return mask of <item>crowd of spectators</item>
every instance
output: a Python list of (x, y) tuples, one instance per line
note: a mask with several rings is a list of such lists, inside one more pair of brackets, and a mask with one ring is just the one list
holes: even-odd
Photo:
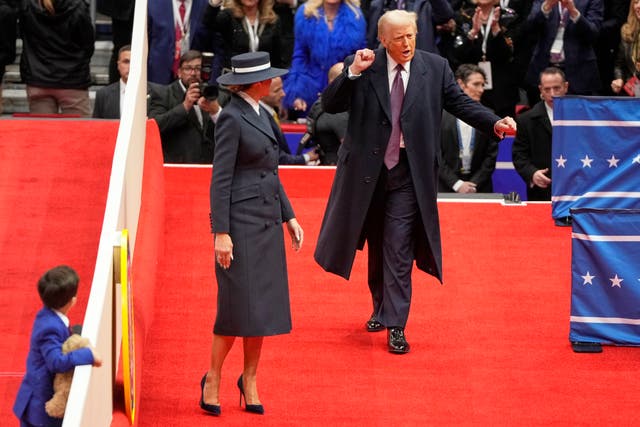
[[(403, 9), (416, 12), (418, 21), (417, 47), (445, 57), (454, 71), (462, 64), (475, 64), (483, 70), (485, 83), (481, 101), (501, 116), (516, 114), (532, 107), (540, 100), (539, 80), (541, 72), (551, 66), (562, 70), (568, 83), (568, 94), (618, 96), (638, 96), (640, 92), (637, 75), (640, 68), (640, 0), (283, 0), (164, 0), (148, 2), (148, 78), (150, 83), (167, 86), (176, 82), (185, 71), (179, 69), (181, 56), (192, 50), (214, 53), (212, 64), (203, 79), (213, 84), (218, 76), (229, 70), (231, 56), (249, 51), (268, 51), (272, 66), (290, 69), (282, 81), (284, 95), (277, 111), (282, 120), (294, 120), (306, 117), (327, 83), (329, 68), (362, 47), (378, 48), (377, 18), (389, 9)], [(90, 85), (89, 62), (93, 53), (94, 37), (87, 0), (0, 0), (3, 20), (0, 44), (0, 68), (14, 60), (17, 22), (23, 42), (20, 71), (26, 83), (30, 112), (71, 113), (89, 116), (87, 89)], [(112, 17), (114, 49), (109, 82), (118, 82), (118, 52), (130, 40), (134, 0), (97, 0), (98, 10)]]

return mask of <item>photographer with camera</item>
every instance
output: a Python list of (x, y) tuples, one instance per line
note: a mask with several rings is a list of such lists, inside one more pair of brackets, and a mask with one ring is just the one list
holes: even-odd
[(217, 100), (217, 86), (203, 83), (202, 73), (210, 73), (212, 54), (203, 53), (193, 50), (189, 50), (179, 58), (178, 79), (169, 85), (150, 85), (150, 103), (148, 117), (156, 120), (160, 130), (164, 159), (165, 163), (212, 163), (214, 138), (215, 122), (220, 111), (220, 107)]

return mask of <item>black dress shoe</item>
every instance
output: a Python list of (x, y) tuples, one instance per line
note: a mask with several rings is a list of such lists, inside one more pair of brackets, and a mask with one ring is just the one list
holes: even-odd
[(408, 353), (410, 349), (410, 345), (406, 340), (404, 333), (404, 328), (398, 327), (387, 328), (388, 349), (391, 353), (402, 354)]
[(366, 322), (366, 328), (368, 332), (373, 332), (382, 331), (386, 327), (383, 325), (372, 315), (370, 319)]

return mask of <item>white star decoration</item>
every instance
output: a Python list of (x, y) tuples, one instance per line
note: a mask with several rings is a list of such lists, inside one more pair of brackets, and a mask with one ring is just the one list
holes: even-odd
[(592, 168), (591, 167), (591, 163), (593, 160), (594, 159), (590, 159), (588, 155), (587, 156), (586, 154), (584, 159), (581, 159), (581, 161), (583, 164), (583, 168), (586, 167)]
[(611, 287), (617, 287), (621, 288), (621, 283), (624, 279), (618, 277), (617, 273), (614, 278), (611, 278), (609, 279), (612, 283)]
[[(610, 168), (617, 168), (619, 163), (622, 159), (616, 157), (612, 154), (611, 158), (605, 159), (608, 163)], [(580, 159), (583, 168), (587, 167), (592, 168), (592, 162), (596, 159), (590, 158), (588, 154), (586, 154), (585, 157)], [(561, 168), (566, 168), (565, 164), (568, 160), (568, 158), (565, 158), (562, 153), (559, 158), (554, 159), (557, 163), (556, 167)], [(632, 164), (636, 164), (640, 165), (640, 153), (632, 159)]]
[(560, 167), (565, 168), (565, 164), (567, 160), (565, 157), (564, 159), (562, 153), (559, 158), (554, 160), (557, 162), (557, 167)]
[(615, 158), (615, 157), (613, 154), (610, 159), (607, 159), (607, 160), (609, 163), (609, 168), (614, 167), (616, 167), (617, 169), (618, 163), (620, 159)]
[(584, 280), (583, 285), (589, 284), (593, 285), (592, 280), (592, 279), (596, 277), (589, 274), (591, 273), (588, 270), (586, 274), (587, 275), (581, 276)]

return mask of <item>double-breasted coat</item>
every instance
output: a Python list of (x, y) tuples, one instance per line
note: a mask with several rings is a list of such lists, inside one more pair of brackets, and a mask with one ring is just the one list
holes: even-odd
[[(331, 113), (350, 111), (347, 134), (339, 151), (337, 169), (322, 224), (314, 257), (324, 269), (349, 279), (356, 249), (362, 248), (369, 233), (380, 233), (378, 229), (369, 229), (365, 226), (376, 185), (383, 167), (383, 159), (392, 128), (386, 51), (378, 48), (373, 64), (356, 79), (348, 79), (348, 69), (353, 61), (353, 55), (345, 59), (345, 71), (326, 88), (322, 95), (324, 111)], [(415, 255), (418, 268), (442, 280), (440, 232), (437, 206), (438, 160), (441, 117), (443, 108), (485, 133), (494, 135), (493, 125), (500, 119), (489, 110), (467, 96), (461, 91), (445, 58), (417, 49), (410, 65), (409, 76), (400, 119), (406, 152), (420, 212), (421, 226), (416, 231)]]
[(219, 335), (242, 336), (264, 336), (287, 333), (291, 330), (291, 321), (283, 229), (282, 224), (294, 218), (294, 212), (279, 179), (278, 170), (279, 146), (268, 120), (268, 113), (261, 107), (260, 117), (247, 102), (237, 95), (233, 95), (229, 104), (223, 109), (217, 122), (214, 163), (210, 193), (212, 229), (213, 233), (229, 233), (233, 244), (233, 259), (227, 271), (216, 264), (216, 276), (218, 284), (218, 309), (214, 332)]

